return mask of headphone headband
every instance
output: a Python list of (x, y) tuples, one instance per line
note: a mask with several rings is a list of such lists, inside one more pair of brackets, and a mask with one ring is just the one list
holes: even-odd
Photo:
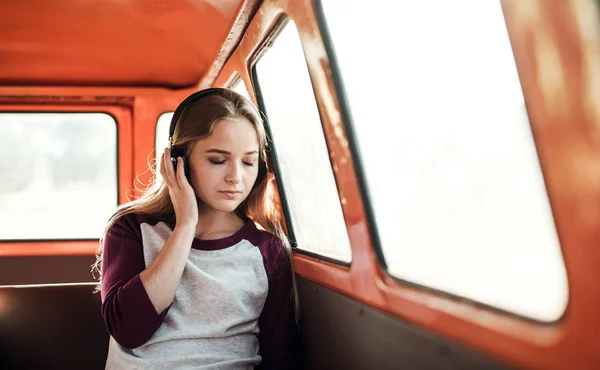
[(172, 137), (173, 137), (177, 122), (182, 114), (186, 107), (194, 101), (206, 96), (211, 95), (215, 93), (227, 90), (223, 88), (210, 88), (202, 90), (193, 93), (183, 100), (176, 109), (172, 117), (169, 130), (169, 140), (172, 145)]

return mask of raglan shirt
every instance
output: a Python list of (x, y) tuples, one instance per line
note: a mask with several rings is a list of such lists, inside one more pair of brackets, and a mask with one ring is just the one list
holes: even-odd
[(109, 229), (104, 239), (102, 266), (102, 313), (110, 338), (106, 369), (300, 369), (303, 356), (291, 298), (291, 283), (292, 273), (287, 253), (280, 240), (268, 233), (258, 230), (251, 220), (232, 236), (216, 240), (193, 240), (188, 258), (172, 304), (160, 314), (156, 312), (138, 275), (156, 258), (172, 230), (167, 224), (146, 216), (130, 214), (122, 217)]

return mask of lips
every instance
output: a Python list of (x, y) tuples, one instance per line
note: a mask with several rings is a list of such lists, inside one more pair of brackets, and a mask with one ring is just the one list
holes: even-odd
[(223, 194), (226, 198), (230, 199), (234, 199), (241, 195), (242, 192), (240, 191), (231, 190), (229, 191), (219, 191), (219, 193)]

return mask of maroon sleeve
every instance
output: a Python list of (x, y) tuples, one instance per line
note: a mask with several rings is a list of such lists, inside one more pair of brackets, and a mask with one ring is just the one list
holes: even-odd
[(260, 333), (259, 337), (262, 362), (256, 369), (265, 370), (277, 369), (281, 370), (290, 369), (303, 369), (305, 357), (301, 339), (295, 319), (292, 297), (292, 271), (287, 252), (277, 239), (273, 238), (268, 240), (261, 246), (268, 278), (269, 287), (266, 301), (259, 320)]
[(102, 300), (101, 312), (107, 329), (111, 336), (124, 347), (131, 349), (138, 347), (146, 342), (151, 337), (161, 324), (169, 308), (158, 314), (155, 310), (140, 279), (139, 273), (145, 269), (141, 233), (139, 224), (135, 215), (131, 214), (121, 217), (108, 231), (104, 238), (102, 260), (101, 296)]

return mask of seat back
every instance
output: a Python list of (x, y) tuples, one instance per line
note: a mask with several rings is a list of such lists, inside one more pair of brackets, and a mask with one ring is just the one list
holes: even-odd
[(79, 369), (93, 370), (104, 369), (108, 348), (109, 337), (100, 312), (100, 294), (93, 294), (94, 284), (71, 284), (11, 287), (0, 287), (0, 369), (6, 370), (13, 369)]

